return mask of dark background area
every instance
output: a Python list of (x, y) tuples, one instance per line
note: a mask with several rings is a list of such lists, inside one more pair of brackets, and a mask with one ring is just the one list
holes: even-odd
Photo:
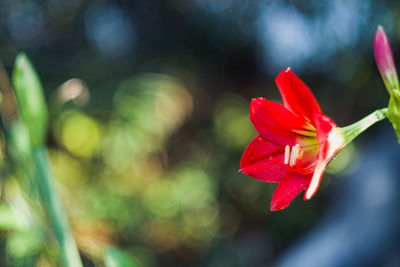
[[(378, 24), (383, 26), (390, 40), (395, 60), (399, 59), (400, 21), (400, 3), (396, 1), (280, 1), (214, 0), (120, 1), (53, 0), (43, 1), (0, 0), (0, 58), (10, 76), (16, 53), (24, 51), (33, 62), (44, 86), (51, 113), (48, 142), (54, 170), (80, 250), (87, 266), (100, 264), (102, 252), (109, 245), (120, 246), (145, 266), (272, 266), (298, 240), (311, 232), (337, 200), (337, 190), (344, 186), (347, 177), (357, 173), (364, 152), (362, 148), (377, 138), (381, 128), (375, 125), (343, 151), (331, 165), (316, 196), (306, 203), (299, 197), (284, 211), (271, 213), (268, 208), (275, 185), (259, 182), (238, 172), (241, 153), (256, 134), (248, 118), (248, 105), (253, 97), (262, 96), (277, 102), (281, 101), (273, 79), (288, 66), (310, 87), (325, 113), (342, 127), (360, 119), (376, 109), (386, 106), (389, 99), (376, 67), (373, 55), (373, 36)], [(36, 224), (23, 216), (18, 220), (28, 220), (22, 228), (0, 230), (4, 256), (0, 261), (15, 266), (30, 257), (44, 266), (55, 264), (55, 254), (48, 251), (52, 244), (39, 239), (37, 247), (22, 255), (12, 236), (29, 230)], [(9, 189), (2, 204), (19, 202), (20, 195)], [(75, 90), (83, 92), (81, 101), (71, 101), (64, 95)], [(13, 188), (12, 174), (5, 178), (5, 188)]]

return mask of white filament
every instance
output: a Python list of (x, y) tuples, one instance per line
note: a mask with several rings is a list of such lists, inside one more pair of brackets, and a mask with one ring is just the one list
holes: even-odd
[(288, 145), (286, 145), (285, 150), (284, 163), (286, 166), (289, 162), (290, 152), (290, 146)]

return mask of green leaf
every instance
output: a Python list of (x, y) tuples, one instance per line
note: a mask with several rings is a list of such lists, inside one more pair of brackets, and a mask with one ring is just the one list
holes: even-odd
[(111, 247), (106, 250), (106, 252), (104, 257), (105, 265), (107, 267), (139, 267), (140, 265), (131, 257), (125, 252), (121, 250), (116, 248)]
[(41, 83), (34, 68), (25, 54), (18, 54), (15, 62), (12, 79), (14, 91), (20, 116), (28, 129), (32, 146), (36, 147), (37, 146), (43, 144), (45, 136), (48, 120), (48, 113), (44, 95), (43, 92)]

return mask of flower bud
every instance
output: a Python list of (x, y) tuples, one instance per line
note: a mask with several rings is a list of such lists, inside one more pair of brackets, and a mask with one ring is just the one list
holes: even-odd
[(387, 117), (392, 124), (398, 138), (398, 142), (400, 143), (400, 94), (399, 83), (397, 74), (391, 50), (388, 39), (382, 27), (379, 25), (374, 38), (374, 52), (377, 65), (385, 85), (390, 95), (387, 113)]
[(374, 41), (374, 54), (378, 69), (389, 92), (391, 95), (393, 90), (399, 90), (399, 84), (396, 70), (390, 46), (386, 35), (382, 27), (378, 25), (378, 28), (375, 34)]

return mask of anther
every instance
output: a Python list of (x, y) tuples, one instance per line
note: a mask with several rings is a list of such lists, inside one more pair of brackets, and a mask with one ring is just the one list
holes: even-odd
[(296, 144), (296, 145), (292, 147), (291, 155), (290, 160), (290, 167), (291, 167), (295, 166), (297, 158), (298, 158), (299, 154), (300, 147), (299, 144)]
[(285, 149), (284, 163), (286, 166), (289, 162), (290, 152), (290, 147), (291, 146), (287, 145), (286, 144)]

